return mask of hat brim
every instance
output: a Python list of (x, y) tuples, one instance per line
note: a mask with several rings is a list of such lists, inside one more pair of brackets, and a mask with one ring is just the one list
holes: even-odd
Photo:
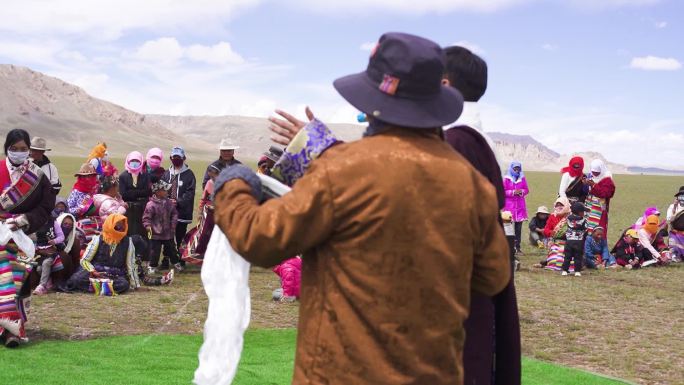
[(431, 128), (444, 126), (455, 122), (461, 114), (463, 109), (463, 97), (455, 88), (448, 86), (441, 86), (439, 94), (426, 99), (413, 99), (385, 94), (367, 75), (365, 71), (336, 79), (333, 84), (338, 93), (352, 105), (369, 116), (391, 124), (414, 128)]
[(51, 151), (51, 149), (49, 148), (41, 148), (32, 146), (28, 148), (31, 148), (29, 149), (40, 151)]
[(544, 214), (551, 214), (547, 211), (537, 211), (536, 214), (541, 214), (539, 213)]
[(82, 176), (83, 176), (97, 175), (97, 172), (94, 172), (90, 173), (78, 173), (74, 174), (75, 177)]
[(240, 148), (239, 146), (223, 146), (219, 147), (219, 150), (236, 150)]

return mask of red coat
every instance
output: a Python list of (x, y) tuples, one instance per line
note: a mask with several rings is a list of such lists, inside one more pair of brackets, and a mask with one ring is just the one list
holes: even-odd
[(604, 239), (607, 239), (608, 231), (608, 217), (610, 202), (611, 198), (614, 196), (616, 188), (612, 178), (606, 177), (592, 187), (589, 194), (595, 196), (599, 198), (605, 199), (606, 204), (606, 208), (601, 217), (598, 225), (604, 228)]
[(296, 257), (284, 261), (280, 264), (274, 267), (273, 271), (280, 277), (283, 290), (283, 295), (291, 297), (299, 297), (300, 293), (301, 271), (301, 266), (302, 262), (301, 258)]
[(557, 225), (565, 216), (560, 216), (554, 213), (550, 215), (547, 221), (546, 225), (544, 229), (544, 236), (548, 238), (549, 238), (553, 237), (555, 228)]

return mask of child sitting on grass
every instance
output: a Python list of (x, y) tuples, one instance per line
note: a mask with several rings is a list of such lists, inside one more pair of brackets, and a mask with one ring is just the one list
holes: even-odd
[(594, 269), (602, 269), (606, 267), (613, 268), (617, 268), (618, 266), (614, 256), (610, 254), (606, 240), (603, 236), (604, 232), (604, 228), (600, 226), (595, 228), (591, 236), (586, 239), (584, 249), (584, 257), (587, 268)]
[(574, 202), (571, 206), (571, 213), (567, 219), (567, 229), (565, 234), (566, 242), (564, 250), (565, 255), (562, 267), (562, 276), (568, 276), (570, 265), (574, 259), (574, 275), (580, 277), (583, 264), (584, 245), (585, 237), (587, 233), (587, 222), (585, 218), (586, 206), (580, 202)]
[(643, 251), (642, 253), (642, 248), (638, 242), (639, 236), (636, 230), (632, 229), (627, 229), (611, 251), (615, 256), (617, 265), (629, 269), (637, 269), (641, 266)]
[(152, 185), (152, 190), (154, 194), (146, 206), (143, 216), (143, 224), (147, 231), (150, 239), (149, 249), (150, 248), (148, 274), (155, 274), (158, 266), (160, 255), (163, 248), (163, 254), (168, 257), (177, 271), (182, 271), (183, 268), (179, 262), (179, 255), (174, 241), (175, 229), (178, 218), (178, 214), (175, 203), (168, 198), (168, 191), (172, 185), (162, 180), (160, 180)]

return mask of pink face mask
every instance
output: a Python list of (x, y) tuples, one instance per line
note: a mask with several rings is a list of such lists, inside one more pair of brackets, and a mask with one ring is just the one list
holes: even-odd
[(161, 160), (154, 157), (147, 160), (147, 165), (153, 170), (155, 170), (159, 168), (162, 162), (161, 161)]

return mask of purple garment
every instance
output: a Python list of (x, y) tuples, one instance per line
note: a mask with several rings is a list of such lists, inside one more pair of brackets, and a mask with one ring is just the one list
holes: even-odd
[[(512, 177), (506, 174), (503, 179), (505, 195), (505, 200), (504, 211), (510, 211), (514, 222), (521, 222), (528, 219), (525, 197), (529, 192), (527, 182), (524, 176), (521, 177), (515, 182)], [(522, 196), (513, 194), (515, 190), (522, 190)]]

